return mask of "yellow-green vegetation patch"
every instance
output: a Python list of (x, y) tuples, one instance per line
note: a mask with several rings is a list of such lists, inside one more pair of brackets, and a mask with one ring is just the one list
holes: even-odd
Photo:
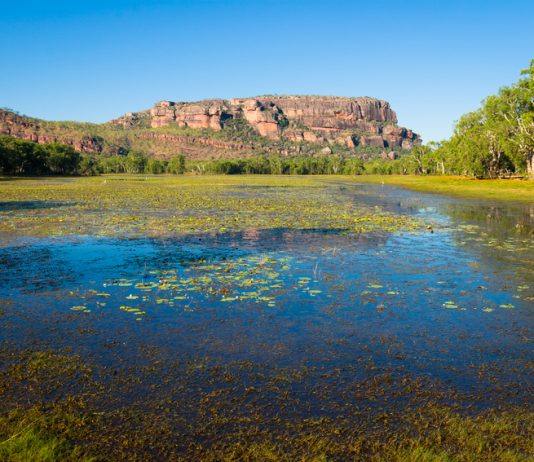
[[(140, 319), (159, 305), (178, 309), (191, 310), (192, 301), (219, 301), (225, 303), (239, 304), (244, 302), (259, 304), (275, 308), (277, 299), (289, 290), (311, 297), (320, 297), (323, 291), (317, 287), (321, 282), (317, 279), (306, 276), (298, 277), (290, 273), (294, 259), (288, 255), (262, 254), (212, 260), (201, 259), (184, 267), (179, 266), (175, 269), (151, 269), (147, 271), (142, 280), (117, 278), (102, 283), (113, 295), (112, 300), (120, 300), (118, 307), (120, 311), (132, 314), (136, 319)], [(94, 289), (85, 292), (71, 293), (71, 298), (79, 297), (85, 303), (73, 306), (69, 310), (80, 312), (91, 312), (87, 304), (94, 302), (96, 307), (109, 306), (113, 303), (104, 304), (93, 298), (101, 293)], [(124, 295), (124, 287), (128, 289)], [(106, 299), (111, 294), (106, 293)]]
[[(120, 177), (77, 178), (61, 183), (50, 180), (29, 180), (3, 181), (0, 186), (3, 201), (12, 202), (13, 206), (0, 211), (0, 232), (34, 236), (75, 235), (94, 235), (167, 236), (200, 232), (219, 233), (279, 228), (336, 230), (358, 235), (377, 231), (388, 232), (419, 229), (419, 223), (413, 218), (388, 212), (379, 207), (370, 207), (356, 202), (352, 196), (339, 194), (338, 186), (328, 184), (319, 179), (295, 177), (140, 177), (125, 175)], [(33, 207), (16, 207), (21, 202), (25, 204), (32, 203)]]
[(398, 186), (413, 190), (424, 192), (445, 194), (463, 197), (497, 200), (520, 201), (534, 203), (534, 180), (517, 180), (507, 179), (485, 180), (451, 176), (425, 176), (403, 175), (363, 175), (356, 177), (351, 177), (353, 182), (364, 183), (379, 183)]
[(62, 435), (53, 434), (48, 428), (50, 417), (34, 408), (26, 411), (18, 410), (11, 411), (4, 415), (0, 416), (0, 460), (7, 462), (56, 462), (60, 461), (81, 462), (97, 462), (96, 458), (89, 457), (85, 451), (71, 443)]

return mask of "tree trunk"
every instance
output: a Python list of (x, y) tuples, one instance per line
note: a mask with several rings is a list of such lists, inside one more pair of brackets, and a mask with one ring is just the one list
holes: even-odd
[(532, 152), (527, 155), (527, 172), (529, 177), (533, 179), (534, 179), (534, 153)]

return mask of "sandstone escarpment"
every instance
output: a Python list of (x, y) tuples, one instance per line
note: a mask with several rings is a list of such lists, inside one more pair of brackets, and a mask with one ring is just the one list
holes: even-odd
[(232, 119), (245, 119), (259, 135), (275, 140), (284, 139), (296, 142), (327, 143), (337, 143), (353, 149), (358, 145), (410, 149), (419, 141), (419, 137), (409, 129), (397, 126), (397, 117), (388, 102), (368, 97), (354, 98), (322, 96), (264, 96), (266, 97), (205, 100), (197, 102), (183, 102), (161, 101), (148, 111), (141, 113), (131, 113), (113, 122), (128, 128), (134, 126), (136, 119), (144, 119), (148, 114), (148, 123), (152, 128), (173, 127), (171, 126), (210, 129), (217, 131), (224, 129), (225, 122)]
[(87, 134), (77, 130), (73, 130), (66, 128), (62, 129), (61, 126), (53, 126), (49, 123), (40, 121), (36, 119), (25, 117), (9, 111), (0, 110), (0, 134), (10, 135), (17, 138), (36, 142), (40, 144), (59, 143), (71, 146), (79, 152), (96, 153), (100, 153), (103, 148), (103, 141), (100, 137)]
[(364, 157), (376, 155), (383, 151), (409, 150), (421, 140), (412, 130), (398, 126), (396, 114), (386, 101), (366, 97), (356, 98), (317, 96), (263, 96), (254, 98), (214, 99), (191, 102), (161, 101), (149, 110), (128, 113), (105, 124), (91, 124), (72, 122), (51, 122), (22, 116), (7, 110), (0, 110), (0, 133), (40, 143), (58, 142), (69, 145), (82, 152), (112, 154), (135, 150), (160, 159), (166, 159), (181, 152), (191, 159), (204, 159), (246, 157), (260, 154), (295, 155), (326, 155), (333, 152)]

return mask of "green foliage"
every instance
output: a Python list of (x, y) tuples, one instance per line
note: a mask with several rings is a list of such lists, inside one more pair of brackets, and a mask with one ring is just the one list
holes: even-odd
[(45, 150), (47, 159), (46, 164), (51, 174), (56, 175), (72, 175), (77, 174), (81, 159), (80, 154), (71, 147), (57, 143), (51, 143), (46, 146)]
[(144, 173), (147, 163), (147, 158), (142, 154), (138, 152), (130, 151), (126, 157), (124, 163), (124, 168), (127, 173)]
[(0, 417), (0, 460), (8, 462), (25, 462), (29, 461), (40, 462), (72, 461), (90, 462), (96, 459), (86, 456), (80, 448), (72, 445), (63, 436), (57, 436), (46, 431), (47, 421), (47, 416), (35, 410), (31, 410), (26, 413), (13, 411), (4, 416)]
[(99, 161), (99, 167), (102, 173), (126, 173), (125, 160), (125, 156), (117, 155), (113, 155), (111, 156), (101, 157)]
[(184, 156), (180, 154), (181, 155), (174, 156), (169, 162), (167, 166), (167, 171), (168, 173), (177, 174), (181, 174), (185, 173), (185, 158)]
[(165, 162), (154, 159), (148, 159), (146, 163), (145, 169), (145, 173), (156, 174), (160, 174), (165, 173), (166, 169), (166, 167)]
[(521, 73), (527, 76), (511, 86), (501, 88), (497, 95), (490, 96), (484, 100), (481, 108), (465, 115), (457, 122), (453, 136), (448, 140), (423, 152), (415, 148), (411, 160), (417, 169), (408, 168), (408, 173), (425, 174), (454, 174), (493, 178), (514, 174), (527, 173), (534, 177), (534, 60), (532, 60), (529, 68)]
[(78, 173), (83, 176), (92, 176), (97, 175), (101, 173), (101, 168), (97, 160), (92, 156), (88, 155), (84, 155), (81, 159), (78, 170)]
[(361, 159), (354, 157), (345, 157), (337, 155), (309, 156), (299, 156), (283, 157), (276, 155), (272, 156), (264, 155), (258, 155), (260, 156), (243, 159), (230, 159), (207, 161), (199, 161), (189, 163), (189, 170), (197, 173), (220, 174), (258, 174), (291, 175), (336, 174), (350, 174), (354, 175), (363, 173), (364, 169), (364, 163)]
[[(0, 135), (0, 173), (6, 175), (73, 175), (78, 174), (80, 170), (81, 158), (80, 154), (71, 147), (57, 143), (43, 144), (41, 145), (30, 141), (22, 140), (6, 135)], [(86, 162), (83, 169), (87, 169)]]

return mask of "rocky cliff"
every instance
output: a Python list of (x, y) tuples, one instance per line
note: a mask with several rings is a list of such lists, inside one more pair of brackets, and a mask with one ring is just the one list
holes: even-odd
[(0, 110), (0, 134), (6, 134), (40, 143), (59, 142), (70, 145), (81, 152), (96, 153), (116, 153), (138, 150), (158, 158), (168, 158), (180, 152), (192, 159), (247, 157), (261, 153), (282, 155), (339, 153), (368, 156), (373, 152), (383, 150), (409, 150), (421, 140), (412, 130), (398, 126), (396, 114), (386, 101), (366, 97), (356, 98), (317, 96), (263, 96), (253, 98), (215, 99), (192, 102), (161, 101), (152, 108), (141, 112), (131, 112), (105, 124), (93, 124), (70, 122), (50, 122), (18, 115), (6, 110)]
[(411, 130), (397, 126), (397, 117), (388, 102), (367, 97), (356, 98), (319, 96), (268, 96), (252, 98), (236, 98), (229, 100), (207, 100), (196, 102), (183, 102), (161, 101), (150, 110), (139, 113), (130, 113), (111, 122), (127, 128), (135, 128), (141, 121), (148, 122), (151, 128), (172, 127), (208, 128), (217, 131), (223, 130), (226, 121), (234, 119), (244, 119), (254, 128), (259, 135), (276, 140), (285, 138), (294, 142), (306, 141), (314, 143), (338, 143), (354, 149), (357, 145), (411, 149), (419, 138)]
[[(22, 116), (10, 111), (0, 109), (0, 134), (11, 135), (18, 138), (36, 142), (41, 144), (52, 143), (56, 142), (72, 146), (79, 152), (96, 153), (100, 153), (103, 148), (103, 140), (97, 136), (92, 136), (88, 134), (89, 130), (85, 127), (85, 131), (73, 131), (61, 126), (61, 123), (48, 122), (37, 119)], [(92, 124), (79, 124), (80, 126), (86, 126)]]

